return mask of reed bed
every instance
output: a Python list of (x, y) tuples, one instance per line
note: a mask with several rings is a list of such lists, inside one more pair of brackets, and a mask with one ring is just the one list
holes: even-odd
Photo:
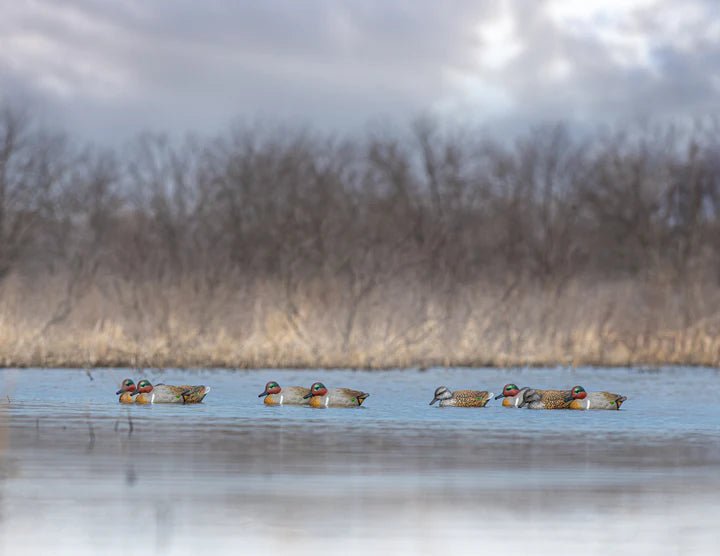
[(702, 296), (704, 316), (688, 327), (674, 308), (676, 292), (657, 290), (651, 293), (632, 282), (617, 282), (599, 287), (573, 282), (561, 292), (545, 292), (536, 288), (518, 288), (504, 299), (500, 288), (477, 284), (455, 289), (453, 295), (421, 290), (425, 285), (392, 284), (374, 291), (355, 307), (338, 286), (324, 286), (321, 297), (316, 287), (298, 288), (290, 302), (282, 285), (267, 283), (203, 295), (188, 284), (168, 288), (150, 284), (129, 297), (143, 298), (139, 305), (125, 305), (102, 296), (102, 288), (93, 287), (80, 297), (61, 324), (47, 326), (61, 301), (57, 285), (32, 290), (21, 284), (5, 284), (0, 299), (0, 364), (7, 367), (82, 367), (379, 368), (448, 366), (497, 366), (598, 365), (602, 366), (695, 365), (720, 366), (720, 290), (712, 288)]

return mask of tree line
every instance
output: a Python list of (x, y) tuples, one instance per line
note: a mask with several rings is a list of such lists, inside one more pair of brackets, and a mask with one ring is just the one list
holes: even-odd
[[(697, 299), (697, 285), (720, 289), (720, 127), (713, 118), (687, 126), (642, 125), (579, 132), (561, 124), (540, 126), (513, 138), (496, 138), (476, 129), (449, 129), (430, 119), (420, 119), (400, 131), (375, 131), (343, 137), (310, 130), (237, 125), (214, 137), (191, 136), (177, 142), (158, 134), (144, 134), (128, 144), (114, 149), (79, 145), (63, 133), (38, 127), (29, 113), (5, 107), (0, 110), (0, 297), (8, 279), (22, 280), (26, 296), (52, 279), (63, 284), (55, 302), (44, 307), (42, 331), (63, 325), (88, 294), (122, 308), (128, 321), (149, 310), (138, 292), (150, 285), (168, 290), (183, 284), (190, 297), (221, 299), (224, 294), (238, 303), (233, 291), (254, 291), (271, 282), (292, 329), (294, 315), (303, 316), (298, 297), (330, 310), (342, 306), (342, 317), (334, 325), (337, 341), (346, 351), (352, 346), (359, 319), (371, 319), (372, 308), (399, 290), (416, 292), (407, 306), (406, 326), (427, 320), (430, 301), (455, 315), (463, 303), (458, 292), (468, 287), (488, 288), (499, 304), (524, 290), (560, 298), (568, 288), (581, 283), (589, 292), (603, 284), (626, 282), (670, 288), (678, 297), (678, 327), (689, 328), (720, 311), (713, 300)], [(237, 310), (250, 311), (250, 299)]]

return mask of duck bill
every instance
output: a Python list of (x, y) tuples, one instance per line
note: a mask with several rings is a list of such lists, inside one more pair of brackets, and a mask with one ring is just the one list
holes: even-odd
[(258, 395), (259, 398), (269, 395), (269, 393), (265, 391), (266, 392), (263, 392), (259, 394)]
[(438, 401), (438, 398), (433, 398), (433, 400), (428, 404), (431, 405), (432, 405)]
[(506, 396), (502, 393), (494, 397), (495, 400), (498, 400)]
[(303, 399), (308, 399), (312, 397), (312, 392), (307, 392), (309, 393), (304, 396), (303, 395)]
[(117, 391), (116, 394), (117, 395), (118, 395), (124, 392), (124, 391), (125, 390), (121, 389)]

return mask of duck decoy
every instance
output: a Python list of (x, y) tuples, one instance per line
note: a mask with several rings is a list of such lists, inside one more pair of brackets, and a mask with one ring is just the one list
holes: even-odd
[(522, 388), (517, 395), (521, 398), (518, 407), (527, 407), (531, 409), (569, 409), (573, 400), (580, 400), (586, 397), (587, 393), (582, 386), (575, 386), (569, 390), (545, 390), (529, 388)]
[(282, 387), (275, 381), (271, 381), (266, 384), (264, 391), (257, 396), (264, 397), (264, 403), (268, 405), (308, 405), (311, 401), (304, 396), (308, 393), (308, 389), (303, 387), (297, 386)]
[(585, 410), (619, 410), (623, 402), (627, 400), (627, 397), (614, 393), (603, 391), (598, 392), (591, 392), (587, 394), (587, 397), (579, 399), (574, 399), (569, 406), (570, 409)]
[(429, 405), (432, 405), (439, 400), (439, 407), (485, 407), (488, 402), (494, 395), (488, 391), (462, 390), (451, 391), (445, 386), (440, 386), (435, 390), (434, 397)]
[(316, 408), (339, 407), (360, 407), (369, 394), (361, 391), (345, 388), (336, 388), (328, 390), (322, 382), (314, 382), (308, 393), (307, 389), (304, 398), (309, 400), (309, 406)]
[(153, 386), (148, 380), (144, 379), (138, 383), (135, 398), (135, 404), (142, 404), (167, 403), (187, 404), (200, 403), (210, 390), (210, 387), (204, 386), (193, 386), (185, 385), (177, 386), (161, 384)]

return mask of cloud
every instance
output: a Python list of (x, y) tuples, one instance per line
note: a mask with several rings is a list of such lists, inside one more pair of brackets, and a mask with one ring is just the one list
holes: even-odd
[(189, 0), (109, 3), (96, 0), (1, 2), (4, 19), (0, 20), (0, 97), (30, 100), (44, 117), (83, 137), (106, 142), (117, 142), (145, 129), (215, 132), (237, 118), (268, 119), (344, 131), (380, 118), (403, 122), (420, 113), (434, 112), (442, 117), (512, 127), (550, 118), (586, 122), (623, 119), (639, 114), (685, 117), (712, 111), (720, 82), (720, 9), (713, 0), (689, 0), (680, 6), (672, 0), (512, 1), (499, 2), (407, 0), (388, 3), (377, 0), (271, 0), (239, 3), (228, 0), (197, 2)]
[[(519, 10), (520, 2), (505, 4), (513, 7), (513, 36), (509, 42), (517, 41), (516, 54), (498, 67), (489, 67), (480, 63), (475, 71), (466, 72), (477, 86), (501, 93), (504, 100), (499, 118), (531, 122), (540, 119), (568, 119), (585, 122), (621, 121), (638, 116), (662, 118), (681, 118), (713, 113), (720, 69), (720, 27), (717, 23), (720, 7), (714, 2), (699, 0), (678, 4), (669, 0), (641, 0), (616, 2), (603, 0), (579, 3), (552, 1), (536, 4), (536, 10)], [(472, 97), (472, 85), (461, 92)], [(460, 104), (466, 101), (460, 93), (454, 100)], [(473, 105), (471, 97), (466, 106)]]

